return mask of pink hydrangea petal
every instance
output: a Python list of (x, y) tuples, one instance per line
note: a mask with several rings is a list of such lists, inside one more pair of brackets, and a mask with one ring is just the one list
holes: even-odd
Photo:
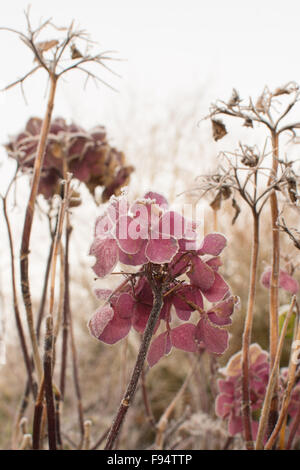
[(194, 285), (198, 286), (202, 290), (207, 291), (213, 286), (215, 279), (215, 274), (212, 268), (211, 268), (198, 257), (194, 256), (192, 262), (192, 266), (190, 270), (187, 274), (190, 279)]
[(118, 314), (120, 318), (130, 318), (132, 317), (134, 312), (133, 311), (135, 303), (133, 297), (128, 293), (123, 293), (121, 294), (120, 294), (116, 301), (114, 305), (114, 309), (117, 314)]
[(298, 281), (291, 276), (285, 271), (284, 270), (280, 270), (279, 279), (279, 286), (288, 292), (295, 295), (299, 290), (299, 285)]
[(96, 257), (96, 262), (93, 267), (94, 271), (98, 277), (104, 277), (108, 274), (112, 272), (118, 261), (119, 256), (119, 252), (117, 244), (114, 239), (104, 239), (104, 240), (96, 238), (92, 244), (90, 250), (89, 254)]
[(224, 418), (229, 415), (230, 412), (232, 408), (233, 402), (233, 397), (223, 394), (219, 394), (217, 397), (215, 405), (215, 409), (216, 415), (220, 417), (220, 418)]
[(131, 327), (131, 318), (120, 318), (118, 314), (115, 311), (113, 317), (111, 320), (106, 326), (101, 334), (98, 339), (105, 343), (110, 344), (114, 344), (128, 335)]
[(168, 239), (150, 239), (147, 244), (146, 248), (145, 253), (149, 261), (152, 263), (158, 264), (169, 263), (173, 258), (176, 254), (178, 250), (178, 243), (176, 239), (172, 237)]
[(220, 392), (226, 395), (233, 397), (234, 393), (234, 385), (235, 381), (226, 379), (228, 380), (219, 379), (217, 383), (218, 383), (218, 388)]
[(171, 262), (169, 266), (170, 271), (174, 277), (184, 273), (188, 268), (190, 260), (190, 258), (189, 254), (183, 255), (182, 253), (178, 252), (174, 257)]
[(107, 300), (110, 296), (112, 294), (112, 290), (108, 289), (104, 289), (98, 288), (94, 290), (94, 292), (96, 296), (99, 300)]
[(243, 427), (242, 418), (231, 413), (229, 418), (228, 427), (229, 434), (233, 436), (239, 433), (242, 433), (243, 429)]
[(205, 262), (215, 271), (218, 271), (219, 267), (222, 266), (222, 262), (220, 258), (219, 257), (215, 257)]
[(150, 199), (155, 201), (155, 203), (164, 209), (167, 209), (168, 207), (168, 202), (166, 198), (162, 195), (158, 193), (154, 192), (148, 192), (144, 195), (144, 199)]
[(186, 321), (190, 318), (191, 312), (195, 310), (195, 307), (188, 303), (184, 300), (185, 298), (188, 302), (192, 302), (196, 306), (203, 310), (203, 299), (200, 291), (198, 287), (189, 285), (186, 285), (174, 293), (174, 298), (173, 303), (176, 310), (176, 313), (180, 319)]
[[(297, 280), (296, 280), (285, 271), (281, 269), (280, 268), (279, 277), (279, 287), (293, 294), (297, 293), (299, 289), (299, 284)], [(261, 277), (261, 282), (265, 288), (270, 288), (271, 276), (271, 268), (268, 268), (268, 269), (264, 271)]]
[(233, 313), (235, 302), (235, 298), (232, 296), (215, 305), (207, 313), (211, 322), (221, 326), (227, 325), (231, 324), (231, 320), (230, 317)]
[(102, 333), (106, 327), (112, 319), (114, 315), (114, 311), (111, 307), (110, 305), (105, 305), (96, 310), (96, 311), (91, 318), (88, 325), (91, 334), (98, 339), (99, 339)]
[(196, 328), (194, 324), (186, 323), (175, 328), (171, 330), (170, 335), (171, 333), (171, 341), (173, 346), (179, 349), (190, 352), (196, 352), (198, 349), (197, 345), (195, 341), (195, 332)]
[(108, 214), (103, 214), (97, 218), (95, 226), (95, 232), (94, 234), (96, 238), (104, 239), (107, 238), (114, 238), (114, 228), (113, 224), (107, 215)]
[(136, 254), (132, 254), (124, 253), (120, 248), (119, 253), (119, 261), (124, 264), (126, 265), (133, 266), (137, 266), (146, 264), (149, 262), (145, 254), (145, 250), (147, 242), (145, 239), (139, 251)]
[(137, 234), (134, 235), (138, 238), (132, 237), (129, 233), (130, 223), (132, 222), (132, 218), (128, 216), (121, 216), (117, 222), (116, 231), (116, 240), (120, 249), (125, 253), (130, 254), (136, 254), (141, 248), (144, 242)]
[(202, 291), (205, 297), (211, 302), (217, 302), (223, 299), (226, 294), (229, 290), (229, 286), (227, 284), (223, 279), (218, 273), (215, 273), (215, 279), (213, 285), (207, 290), (203, 290), (202, 288)]
[(169, 354), (171, 350), (172, 346), (169, 335), (168, 331), (166, 331), (153, 340), (150, 346), (149, 351), (147, 356), (147, 360), (150, 367), (152, 367), (165, 355)]
[(195, 240), (197, 235), (194, 229), (194, 224), (183, 217), (180, 213), (173, 211), (167, 211), (160, 217), (158, 225), (152, 227), (152, 230), (159, 232), (162, 236), (162, 238), (167, 238), (171, 236), (175, 237), (177, 239)]
[(197, 253), (201, 255), (205, 254), (209, 254), (214, 256), (218, 256), (222, 251), (226, 245), (227, 241), (225, 237), (222, 234), (218, 233), (212, 233), (207, 235), (204, 239), (200, 248), (197, 252)]
[(195, 337), (197, 342), (203, 342), (207, 350), (212, 353), (219, 354), (223, 354), (228, 346), (228, 333), (226, 330), (215, 327), (203, 316), (198, 323), (196, 328)]

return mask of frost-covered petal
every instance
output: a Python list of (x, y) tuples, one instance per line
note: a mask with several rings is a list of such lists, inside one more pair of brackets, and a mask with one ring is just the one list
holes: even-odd
[(136, 266), (147, 264), (149, 261), (146, 256), (145, 254), (145, 250), (147, 242), (148, 241), (144, 240), (142, 245), (139, 250), (136, 254), (132, 254), (124, 253), (120, 248), (119, 253), (119, 261), (125, 265)]
[(200, 291), (198, 287), (189, 285), (185, 285), (180, 289), (175, 292), (174, 295), (173, 303), (176, 310), (176, 313), (180, 319), (186, 321), (190, 318), (191, 312), (197, 309), (197, 306), (199, 309), (203, 309), (203, 299)]
[(111, 320), (106, 326), (101, 334), (98, 339), (108, 344), (114, 344), (128, 335), (131, 327), (131, 318), (120, 318), (118, 314), (115, 311), (113, 317)]
[(120, 318), (131, 318), (133, 314), (133, 310), (134, 308), (135, 302), (131, 294), (125, 292), (125, 293), (120, 294), (115, 303), (114, 304), (114, 308), (115, 312), (119, 315)]
[(211, 322), (216, 324), (217, 325), (222, 326), (231, 324), (231, 319), (230, 317), (233, 313), (235, 302), (235, 297), (231, 296), (221, 302), (218, 303), (211, 308), (207, 313)]
[(104, 289), (98, 288), (94, 290), (94, 292), (96, 296), (99, 300), (106, 300), (111, 296), (112, 292), (112, 290), (108, 289)]
[(223, 394), (219, 394), (216, 400), (215, 407), (216, 415), (220, 417), (220, 418), (224, 418), (229, 415), (230, 412), (232, 408), (233, 402), (233, 397)]
[(210, 267), (198, 257), (194, 256), (192, 260), (192, 265), (189, 272), (187, 274), (190, 279), (194, 285), (198, 286), (202, 291), (207, 291), (213, 286), (215, 279), (215, 274), (212, 268)]
[(203, 342), (207, 350), (212, 353), (219, 354), (224, 353), (228, 346), (228, 332), (225, 330), (214, 326), (203, 316), (198, 323), (196, 328), (195, 337), (197, 342)]
[(227, 241), (223, 234), (217, 233), (212, 233), (205, 236), (205, 237), (201, 245), (199, 250), (197, 252), (199, 255), (208, 254), (215, 256), (218, 256), (222, 251), (225, 248)]
[(105, 305), (96, 310), (96, 311), (91, 318), (88, 325), (91, 334), (98, 339), (99, 339), (103, 331), (112, 319), (114, 315), (114, 311), (111, 307), (110, 305)]
[(151, 263), (160, 264), (169, 263), (173, 258), (176, 254), (178, 250), (178, 241), (172, 237), (168, 239), (150, 239), (147, 244), (145, 252), (146, 256)]
[(154, 192), (148, 192), (144, 195), (144, 199), (150, 199), (155, 201), (155, 203), (164, 209), (167, 209), (168, 207), (168, 202), (166, 198), (162, 195), (158, 193)]
[(184, 218), (180, 213), (173, 211), (167, 211), (160, 217), (158, 225), (152, 227), (153, 232), (159, 232), (163, 238), (167, 238), (171, 236), (175, 237), (177, 239), (195, 240), (197, 235), (195, 229), (194, 230), (195, 225), (190, 221)]
[(172, 345), (177, 348), (189, 352), (196, 352), (198, 349), (197, 345), (195, 341), (195, 332), (196, 328), (194, 324), (186, 323), (175, 328), (170, 331)]
[(93, 269), (97, 276), (104, 277), (108, 274), (112, 272), (118, 261), (119, 256), (119, 252), (117, 244), (114, 239), (100, 239), (96, 238), (92, 244), (90, 250), (89, 254), (96, 257), (96, 262), (93, 267)]
[(116, 231), (116, 240), (120, 249), (125, 253), (130, 254), (136, 254), (140, 250), (144, 243), (144, 240), (140, 237), (140, 233), (136, 232), (134, 233), (130, 233), (130, 225), (133, 220), (130, 216), (121, 216), (117, 222)]
[(154, 366), (163, 356), (169, 354), (171, 350), (172, 346), (169, 333), (170, 332), (166, 331), (153, 340), (150, 346), (149, 351), (147, 357), (148, 363), (150, 367)]
[[(299, 284), (297, 280), (292, 277), (289, 273), (281, 269), (280, 268), (279, 277), (279, 287), (282, 288), (288, 292), (292, 294), (296, 294), (299, 290)], [(266, 288), (270, 288), (271, 276), (271, 268), (269, 268), (262, 274), (261, 278), (261, 282)]]
[(233, 436), (239, 433), (242, 433), (243, 429), (243, 427), (242, 418), (239, 416), (237, 416), (233, 413), (231, 413), (229, 419), (228, 425), (228, 429), (229, 433)]
[(105, 214), (100, 215), (96, 220), (95, 226), (95, 230), (94, 234), (96, 238), (103, 239), (110, 238), (114, 238), (114, 226), (112, 222), (105, 212)]
[(205, 297), (211, 302), (217, 302), (223, 299), (226, 294), (227, 294), (229, 290), (229, 286), (227, 284), (223, 279), (218, 273), (215, 273), (215, 277), (213, 285), (210, 288), (206, 290), (202, 289), (202, 291)]

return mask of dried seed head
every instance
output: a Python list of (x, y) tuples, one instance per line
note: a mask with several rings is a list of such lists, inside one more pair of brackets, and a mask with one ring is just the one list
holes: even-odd
[(255, 107), (257, 111), (264, 114), (265, 113), (267, 109), (266, 108), (265, 98), (263, 94), (257, 99), (255, 106)]
[(215, 141), (217, 141), (223, 138), (227, 133), (226, 127), (225, 127), (224, 123), (220, 120), (213, 119), (211, 120), (212, 124), (213, 137)]
[(83, 56), (80, 51), (79, 51), (75, 45), (76, 44), (72, 44), (71, 47), (71, 58), (74, 59), (82, 58)]
[(287, 178), (288, 190), (289, 195), (291, 202), (297, 202), (297, 186), (296, 179), (293, 177), (291, 176)]
[(245, 127), (249, 127), (253, 128), (253, 121), (249, 118), (247, 117), (244, 122), (243, 126)]
[(236, 89), (233, 88), (232, 94), (230, 99), (228, 103), (226, 104), (230, 107), (233, 107), (238, 105), (241, 101), (241, 100), (238, 93)]

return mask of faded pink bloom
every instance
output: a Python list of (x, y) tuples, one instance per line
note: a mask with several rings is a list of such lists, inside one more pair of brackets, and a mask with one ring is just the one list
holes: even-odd
[[(196, 225), (183, 218), (180, 214), (170, 210), (167, 201), (162, 195), (151, 192), (130, 205), (125, 197), (112, 198), (106, 210), (96, 221), (94, 237), (90, 252), (96, 259), (93, 269), (97, 276), (104, 277), (112, 272), (118, 261), (131, 266), (139, 266), (138, 270), (131, 278), (131, 283), (124, 283), (114, 292), (99, 290), (95, 293), (106, 303), (96, 311), (89, 323), (90, 333), (101, 341), (112, 344), (125, 337), (132, 328), (141, 333), (145, 330), (153, 304), (153, 293), (146, 274), (148, 268), (156, 270), (160, 264), (165, 281), (164, 300), (156, 328), (164, 321), (167, 329), (153, 340), (148, 353), (148, 362), (152, 366), (163, 356), (169, 354), (173, 347), (192, 352), (196, 352), (205, 348), (211, 353), (222, 354), (228, 346), (228, 333), (225, 328), (231, 324), (231, 318), (237, 299), (230, 294), (229, 287), (218, 272), (221, 262), (218, 256), (226, 245), (226, 237), (217, 233), (206, 235), (199, 248), (192, 250), (189, 242), (193, 242), (196, 248)], [(171, 326), (174, 314), (184, 323), (175, 328)], [(196, 324), (188, 323), (192, 312), (197, 312), (198, 319)], [(204, 307), (204, 298), (213, 305)], [(184, 274), (188, 276), (184, 279), (177, 279)]]
[[(74, 124), (68, 125), (63, 118), (56, 118), (51, 123), (38, 192), (48, 199), (60, 191), (60, 182), (63, 177), (64, 161), (67, 165), (68, 169), (79, 181), (84, 183), (93, 195), (97, 187), (103, 187), (102, 200), (107, 201), (112, 194), (120, 195), (120, 190), (129, 180), (133, 167), (125, 165), (125, 155), (109, 145), (107, 139), (106, 131), (103, 126), (99, 126), (87, 132), (82, 128)], [(42, 124), (42, 120), (34, 117), (27, 122), (25, 130), (7, 144), (6, 148), (10, 156), (16, 159), (22, 171), (26, 172), (32, 171)]]
[[(225, 377), (225, 379), (218, 379), (219, 394), (216, 401), (216, 414), (220, 417), (228, 420), (228, 431), (232, 436), (243, 431), (242, 415), (241, 411), (242, 399), (242, 352), (240, 351), (231, 357), (226, 367), (220, 371)], [(269, 364), (268, 353), (262, 350), (260, 346), (255, 343), (250, 346), (249, 386), (250, 390), (250, 404), (252, 412), (260, 410), (262, 406), (269, 377)], [(255, 439), (258, 428), (258, 423), (252, 418), (252, 431)]]
[[(291, 276), (288, 272), (283, 270), (284, 269), (280, 269), (279, 274), (279, 287), (283, 289), (292, 294), (296, 294), (299, 290), (299, 285), (298, 281)], [(270, 288), (271, 274), (271, 268), (267, 268), (263, 273), (261, 277), (261, 282), (265, 288)]]

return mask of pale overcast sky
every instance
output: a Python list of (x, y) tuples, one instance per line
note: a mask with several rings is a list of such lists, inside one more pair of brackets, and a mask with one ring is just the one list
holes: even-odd
[[(232, 87), (238, 88), (242, 96), (259, 93), (265, 84), (275, 87), (291, 80), (299, 81), (300, 5), (299, 0), (253, 0), (249, 2), (241, 0), (134, 0), (30, 0), (32, 17), (36, 25), (40, 18), (52, 17), (57, 25), (67, 25), (74, 18), (82, 28), (89, 31), (93, 39), (99, 42), (100, 50), (118, 50), (118, 56), (127, 60), (112, 65), (122, 75), (122, 79), (109, 77), (110, 82), (120, 90), (117, 94), (102, 86), (97, 92), (91, 83), (86, 91), (82, 90), (83, 79), (76, 72), (68, 77), (68, 83), (61, 83), (57, 97), (54, 114), (80, 120), (83, 125), (92, 126), (100, 122), (109, 123), (108, 114), (127, 115), (129, 108), (140, 109), (143, 120), (156, 109), (162, 110), (166, 101), (176, 101), (177, 97), (192, 96), (202, 87), (205, 91), (205, 106), (216, 97), (229, 97)], [(0, 143), (6, 142), (7, 135), (16, 133), (30, 115), (42, 115), (44, 105), (45, 77), (41, 74), (24, 85), (29, 105), (25, 104), (19, 89), (13, 89), (1, 98), (1, 110)], [(1, 84), (5, 85), (25, 73), (32, 65), (30, 54), (19, 40), (10, 33), (0, 31)], [(22, 0), (11, 0), (0, 3), (0, 24), (24, 30), (25, 24), (23, 11), (27, 8), (29, 2)], [(5, 157), (2, 149), (0, 156)]]

